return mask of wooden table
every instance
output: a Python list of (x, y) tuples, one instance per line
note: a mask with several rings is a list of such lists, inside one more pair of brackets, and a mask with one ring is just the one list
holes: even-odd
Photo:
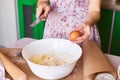
[[(9, 57), (7, 58), (11, 61), (23, 71), (25, 72), (27, 76), (27, 80), (45, 80), (40, 78), (39, 78), (32, 73), (26, 62), (23, 58), (21, 54), (21, 50), (23, 49), (20, 48), (0, 48), (0, 52), (1, 52), (7, 57)], [(60, 80), (83, 80), (83, 65), (82, 56), (80, 60), (78, 60), (78, 61), (75, 68), (72, 73), (63, 79)], [(117, 71), (118, 65), (120, 65), (120, 57), (112, 55), (106, 54), (105, 55), (111, 63), (112, 65), (113, 63), (113, 66)], [(6, 73), (6, 77), (11, 79), (12, 80), (13, 80), (7, 72)]]
[[(23, 49), (20, 48), (0, 48), (0, 52), (1, 52), (7, 57), (8, 57), (10, 61), (11, 61), (23, 71), (25, 72), (27, 76), (27, 80), (45, 80), (40, 78), (39, 78), (32, 73), (26, 62), (23, 58), (21, 54), (21, 50)], [(82, 75), (83, 71), (83, 68), (82, 63), (83, 65), (82, 61), (82, 57), (77, 63), (75, 68), (72, 73), (63, 79), (60, 80), (83, 80), (82, 76), (84, 75)], [(6, 73), (6, 77), (11, 79), (12, 80), (13, 80), (7, 72)]]

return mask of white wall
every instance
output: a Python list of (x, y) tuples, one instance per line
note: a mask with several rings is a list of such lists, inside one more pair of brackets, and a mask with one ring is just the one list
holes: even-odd
[(15, 3), (16, 5), (15, 0), (0, 0), (0, 45), (7, 46), (11, 44), (17, 40), (17, 23), (16, 25), (17, 22), (16, 17), (17, 19), (16, 15), (16, 11), (15, 8), (16, 10), (15, 6), (16, 7)]

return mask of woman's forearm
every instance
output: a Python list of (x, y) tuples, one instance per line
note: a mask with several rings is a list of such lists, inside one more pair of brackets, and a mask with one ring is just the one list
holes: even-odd
[(49, 0), (38, 0), (38, 2), (42, 2), (42, 1), (50, 3), (49, 2)]
[(90, 26), (92, 26), (97, 23), (100, 17), (100, 12), (96, 11), (93, 11), (89, 12), (89, 13), (84, 23), (85, 23)]
[(100, 17), (101, 5), (101, 0), (88, 0), (90, 1), (89, 4), (89, 9), (88, 7), (89, 11), (88, 9), (88, 15), (85, 21), (85, 23), (89, 25), (89, 26), (93, 26), (96, 22), (97, 24), (97, 20), (98, 21)]
[(38, 5), (44, 2), (49, 4), (49, 0), (38, 0), (37, 5), (40, 6)]
[(37, 0), (40, 1), (45, 1), (49, 2), (49, 0)]

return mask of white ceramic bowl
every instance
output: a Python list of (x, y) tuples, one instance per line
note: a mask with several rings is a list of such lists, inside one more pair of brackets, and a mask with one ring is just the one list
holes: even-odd
[[(82, 50), (80, 46), (76, 44), (71, 42), (71, 41), (63, 39), (50, 38), (48, 39), (43, 39), (35, 41), (31, 43), (24, 47), (22, 51), (22, 55), (27, 62), (32, 72), (39, 77), (45, 79), (50, 79), (54, 80), (58, 79), (63, 78), (68, 75), (72, 72), (78, 59), (80, 58), (82, 54)], [(52, 51), (54, 51), (56, 55), (62, 59), (65, 59), (63, 60), (67, 62), (68, 63), (58, 66), (45, 66), (37, 64), (34, 63), (29, 60), (30, 57), (33, 56), (39, 56), (41, 54), (48, 53)]]

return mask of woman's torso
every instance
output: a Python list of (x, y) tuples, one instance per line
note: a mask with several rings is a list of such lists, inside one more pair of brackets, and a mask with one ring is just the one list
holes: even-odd
[[(68, 39), (69, 33), (76, 28), (79, 27), (82, 22), (84, 22), (84, 21), (86, 18), (88, 14), (88, 10), (89, 2), (91, 0), (50, 0), (50, 3), (52, 10), (49, 14), (46, 22), (44, 33), (44, 38), (61, 38)], [(91, 30), (92, 32), (90, 38), (91, 39), (95, 40), (100, 46), (100, 40), (98, 31), (95, 25), (94, 25), (92, 29)]]

